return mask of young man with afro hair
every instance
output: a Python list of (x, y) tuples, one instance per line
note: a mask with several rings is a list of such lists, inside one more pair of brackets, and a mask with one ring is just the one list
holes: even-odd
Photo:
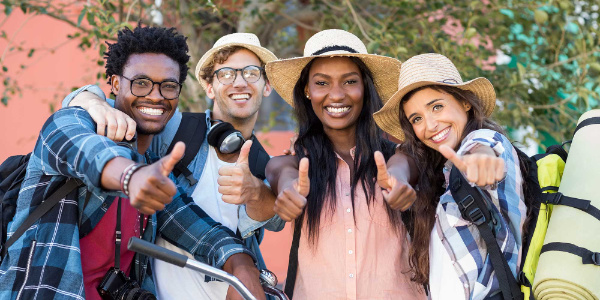
[(173, 167), (183, 156), (185, 146), (179, 142), (170, 154), (159, 159), (148, 150), (153, 136), (161, 131), (175, 112), (182, 83), (186, 77), (188, 60), (186, 38), (171, 29), (139, 26), (133, 30), (126, 28), (119, 32), (117, 42), (109, 45), (106, 55), (106, 75), (116, 100), (115, 107), (137, 124), (136, 134), (128, 142), (116, 143), (104, 136), (96, 134), (97, 127), (106, 126), (94, 122), (89, 113), (79, 107), (64, 108), (53, 114), (44, 124), (30, 158), (18, 201), (17, 212), (8, 229), (10, 237), (42, 200), (68, 181), (77, 180), (83, 183), (76, 191), (69, 194), (36, 222), (9, 248), (0, 267), (0, 299), (101, 299), (98, 290), (102, 288), (102, 282), (115, 268), (139, 283), (152, 300), (155, 289), (150, 268), (149, 258), (127, 250), (126, 241), (135, 235), (153, 243), (158, 235), (194, 255), (196, 259), (212, 264), (238, 276), (260, 300), (264, 298), (254, 263), (256, 258), (228, 228), (214, 221), (188, 197), (180, 193), (170, 174)]

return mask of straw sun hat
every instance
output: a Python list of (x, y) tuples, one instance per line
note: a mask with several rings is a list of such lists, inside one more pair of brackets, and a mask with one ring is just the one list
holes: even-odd
[(312, 36), (305, 44), (304, 53), (304, 57), (299, 57), (274, 61), (267, 64), (266, 71), (269, 79), (272, 86), (283, 99), (289, 104), (293, 106), (293, 89), (299, 79), (301, 72), (308, 63), (315, 58), (322, 57), (355, 57), (360, 58), (370, 70), (373, 76), (375, 86), (383, 102), (385, 102), (397, 89), (397, 83), (399, 71), (401, 63), (396, 59), (389, 57), (371, 54), (368, 54), (365, 46), (361, 40), (353, 34), (343, 30), (335, 29), (331, 29), (321, 31)]
[(400, 71), (399, 84), (399, 89), (385, 104), (382, 109), (374, 114), (374, 118), (379, 127), (399, 140), (404, 141), (404, 133), (400, 124), (399, 115), (402, 98), (411, 91), (423, 86), (432, 85), (437, 85), (452, 86), (464, 90), (473, 92), (482, 102), (482, 107), (486, 116), (490, 116), (493, 111), (495, 106), (496, 96), (494, 89), (490, 81), (482, 77), (464, 82), (454, 64), (446, 57), (440, 54), (431, 53), (414, 56), (403, 63)]
[(259, 39), (255, 34), (249, 33), (233, 33), (224, 36), (217, 40), (211, 49), (202, 56), (197, 64), (195, 74), (199, 82), (206, 92), (207, 88), (208, 82), (202, 78), (202, 69), (212, 62), (214, 55), (220, 50), (227, 47), (237, 46), (245, 48), (256, 54), (261, 61), (265, 64), (278, 58), (269, 50), (261, 46)]

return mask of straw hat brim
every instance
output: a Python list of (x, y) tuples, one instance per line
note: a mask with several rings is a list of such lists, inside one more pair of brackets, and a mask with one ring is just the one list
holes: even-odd
[(389, 57), (371, 54), (350, 53), (346, 54), (343, 53), (339, 54), (327, 54), (278, 60), (268, 63), (266, 67), (266, 72), (272, 86), (283, 99), (293, 107), (293, 89), (300, 77), (300, 73), (310, 61), (316, 58), (339, 57), (358, 57), (368, 67), (372, 74), (375, 86), (378, 93), (384, 103), (394, 94), (398, 87), (398, 81), (401, 63), (399, 60)]
[(265, 48), (258, 46), (245, 43), (229, 43), (218, 47), (212, 48), (203, 55), (199, 61), (196, 67), (195, 74), (200, 84), (205, 91), (207, 91), (208, 82), (202, 78), (200, 72), (209, 62), (213, 60), (213, 56), (220, 50), (224, 48), (229, 47), (237, 46), (245, 48), (257, 55), (260, 60), (265, 64), (272, 61), (277, 60), (277, 58), (272, 52)]
[(473, 92), (482, 102), (482, 107), (485, 115), (489, 117), (492, 113), (495, 107), (496, 97), (495, 91), (490, 81), (486, 78), (480, 77), (461, 84), (450, 84), (431, 81), (420, 81), (406, 86), (397, 91), (385, 104), (380, 110), (373, 115), (376, 122), (382, 130), (390, 134), (400, 141), (404, 141), (404, 133), (400, 124), (399, 116), (400, 110), (400, 102), (405, 95), (411, 91), (424, 86), (431, 85), (441, 85), (450, 86)]

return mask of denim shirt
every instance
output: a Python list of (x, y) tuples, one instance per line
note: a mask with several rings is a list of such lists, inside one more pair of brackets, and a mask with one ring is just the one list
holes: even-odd
[[(239, 220), (238, 229), (247, 247), (255, 253), (258, 259), (258, 264), (259, 268), (266, 268), (261, 255), (259, 245), (264, 235), (264, 228), (273, 231), (279, 231), (284, 228), (285, 222), (276, 215), (270, 219), (265, 221), (258, 221), (254, 220), (248, 216), (245, 205), (240, 205), (238, 212)], [(155, 135), (150, 146), (150, 150), (161, 157), (165, 155), (169, 146), (173, 140), (182, 120), (182, 113), (177, 109), (173, 116), (169, 121), (163, 131), (159, 134)], [(209, 145), (207, 139), (205, 138), (198, 152), (187, 168), (192, 170), (194, 178), (201, 178), (208, 155)], [(84, 91), (93, 93), (114, 107), (114, 100), (106, 98), (104, 92), (96, 85), (86, 85), (71, 93), (63, 100), (62, 105), (65, 108), (75, 96)], [(186, 194), (191, 195), (196, 187), (196, 185), (191, 185), (184, 175), (181, 173), (177, 179), (178, 185)], [(207, 135), (211, 125), (210, 119), (211, 111), (206, 109)], [(268, 186), (268, 181), (264, 181)]]

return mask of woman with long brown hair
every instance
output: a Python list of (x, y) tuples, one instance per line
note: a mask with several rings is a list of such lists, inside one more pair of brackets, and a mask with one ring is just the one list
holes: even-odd
[(494, 88), (486, 78), (478, 78), (464, 83), (457, 69), (448, 58), (439, 54), (422, 54), (411, 58), (402, 64), (398, 90), (374, 117), (381, 128), (401, 141), (401, 151), (414, 157), (420, 172), (417, 186), (417, 200), (410, 210), (408, 226), (411, 238), (410, 261), (414, 281), (429, 285), (431, 299), (482, 299), (498, 294), (499, 284), (484, 243), (476, 226), (462, 218), (458, 206), (449, 189), (448, 177), (453, 164), (465, 175), (469, 182), (482, 188), (492, 199), (491, 211), (495, 219), (499, 221), (493, 228), (496, 240), (514, 276), (520, 262), (522, 229), (526, 216), (526, 206), (524, 201), (522, 184), (523, 178), (517, 153), (499, 125), (490, 119), (496, 101)]

